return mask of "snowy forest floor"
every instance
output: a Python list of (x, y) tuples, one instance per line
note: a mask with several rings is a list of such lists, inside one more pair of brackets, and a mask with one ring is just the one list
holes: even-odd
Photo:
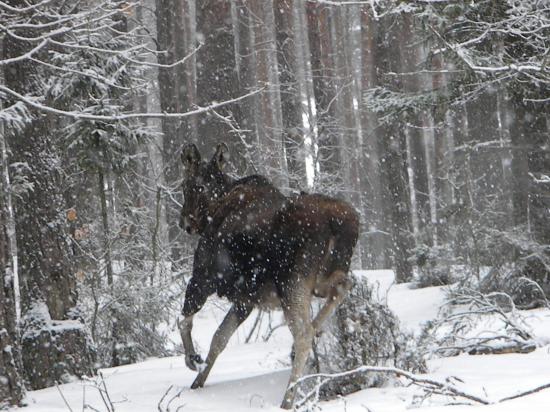
[[(255, 319), (254, 313), (235, 335), (225, 351), (219, 358), (204, 388), (192, 391), (189, 387), (196, 374), (185, 367), (183, 356), (148, 360), (137, 364), (102, 370), (106, 388), (116, 411), (233, 411), (269, 411), (278, 409), (289, 374), (291, 339), (287, 327), (278, 328), (268, 342), (258, 341), (248, 344), (243, 343)], [(530, 326), (540, 346), (530, 354), (483, 355), (479, 356), (461, 355), (453, 357), (433, 359), (428, 362), (429, 377), (441, 380), (453, 375), (465, 381), (459, 386), (470, 393), (494, 400), (545, 384), (550, 383), (550, 310), (525, 311)], [(352, 411), (390, 412), (418, 408), (429, 412), (494, 411), (504, 412), (539, 411), (547, 412), (550, 404), (550, 389), (511, 401), (486, 406), (448, 405), (452, 400), (440, 397), (433, 397), (418, 405), (418, 396), (422, 393), (417, 387), (393, 386), (368, 389), (319, 405), (322, 411)], [(435, 317), (444, 298), (442, 287), (412, 289), (406, 284), (392, 286), (393, 275), (392, 271), (361, 271), (370, 281), (378, 284), (378, 296), (385, 300), (400, 319), (403, 327), (418, 332), (422, 323)], [(26, 398), (27, 405), (20, 412), (53, 412), (82, 411), (85, 405), (90, 405), (85, 410), (107, 410), (94, 381), (76, 381), (59, 387), (29, 392)], [(202, 354), (206, 354), (211, 337), (227, 306), (224, 302), (212, 299), (195, 320), (194, 336)], [(277, 313), (273, 324), (277, 324), (281, 314)]]

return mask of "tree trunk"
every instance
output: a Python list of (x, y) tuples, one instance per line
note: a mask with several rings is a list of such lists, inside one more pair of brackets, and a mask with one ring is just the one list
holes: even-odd
[(550, 156), (548, 148), (548, 137), (549, 129), (548, 116), (543, 104), (524, 102), (522, 96), (514, 96), (513, 103), (515, 118), (511, 126), (510, 134), (513, 145), (512, 160), (513, 184), (514, 219), (517, 226), (528, 234), (529, 238), (543, 247), (538, 250), (516, 250), (516, 257), (521, 258), (524, 264), (524, 274), (539, 283), (548, 295), (550, 295), (550, 273), (548, 266), (550, 255), (547, 250), (550, 240), (550, 185), (548, 178), (550, 167)]
[(274, 26), (274, 11), (272, 2), (258, 2), (254, 1), (249, 3), (252, 17), (252, 26), (254, 37), (254, 50), (256, 66), (256, 87), (265, 89), (257, 96), (258, 112), (257, 124), (259, 140), (262, 153), (262, 165), (277, 187), (284, 189), (288, 188), (288, 176), (282, 136), (282, 121), (280, 88), (277, 67), (276, 44)]
[[(246, 94), (253, 90), (256, 85), (255, 69), (256, 63), (254, 49), (253, 17), (247, 4), (247, 0), (234, 0), (232, 4), (233, 30), (235, 45), (235, 58), (239, 95)], [(240, 163), (237, 168), (240, 174), (250, 174), (257, 173), (260, 167), (258, 163), (259, 155), (259, 146), (257, 120), (259, 115), (255, 96), (242, 101), (235, 108), (235, 116), (241, 128), (239, 135), (243, 152)]]
[[(71, 249), (67, 236), (68, 223), (66, 214), (67, 208), (63, 194), (64, 184), (63, 175), (59, 169), (60, 157), (51, 131), (60, 125), (49, 117), (35, 112), (33, 117), (22, 130), (11, 130), (7, 140), (13, 156), (8, 161), (21, 165), (17, 173), (33, 189), (24, 191), (15, 201), (15, 226), (17, 238), (23, 319), (22, 326), (23, 365), (31, 388), (35, 389), (53, 384), (62, 374), (80, 376), (94, 373), (92, 349), (83, 324), (80, 320), (68, 320), (75, 316), (74, 310), (78, 299)], [(36, 67), (25, 61), (13, 65), (5, 73), (6, 86), (22, 94), (32, 91), (33, 83), (27, 80), (36, 73)], [(28, 44), (10, 37), (4, 40), (4, 59), (22, 54), (29, 48)], [(34, 322), (34, 308), (41, 307), (40, 316), (61, 323), (68, 322), (56, 338), (52, 333), (53, 323)], [(82, 359), (82, 365), (77, 365), (67, 361), (71, 357)], [(34, 358), (39, 346), (44, 353), (41, 359)], [(76, 339), (76, 333), (82, 338)]]
[(278, 55), (278, 62), (280, 81), (283, 129), (283, 134), (289, 177), (289, 187), (297, 191), (304, 190), (307, 186), (305, 163), (305, 148), (302, 115), (302, 103), (303, 97), (301, 88), (297, 78), (299, 71), (304, 69), (298, 66), (301, 44), (298, 8), (301, 2), (293, 0), (277, 0), (275, 6), (278, 11), (275, 15)]
[[(184, 4), (188, 4), (186, 0), (156, 0), (156, 19), (158, 58), (158, 63), (162, 65), (168, 65), (183, 57), (176, 54), (182, 50), (182, 46), (176, 43), (177, 39), (183, 39), (183, 32), (185, 26), (175, 19), (183, 13)], [(174, 191), (176, 198), (179, 193), (175, 192), (178, 179), (180, 179), (180, 162), (178, 153), (184, 142), (177, 132), (182, 132), (185, 128), (178, 128), (179, 123), (175, 120), (162, 118), (162, 150), (164, 183), (169, 191)], [(187, 66), (178, 65), (174, 67), (158, 67), (158, 75), (160, 110), (167, 113), (177, 112), (183, 108), (179, 95), (182, 78), (181, 72), (186, 70)], [(171, 200), (173, 196), (167, 196), (165, 205), (168, 230), (168, 240), (171, 250), (171, 257), (176, 271), (182, 255), (181, 232), (177, 225), (180, 210)]]
[[(445, 244), (447, 241), (449, 220), (445, 217), (445, 211), (451, 206), (452, 200), (452, 191), (450, 183), (449, 171), (451, 156), (451, 144), (446, 121), (447, 120), (448, 108), (446, 104), (438, 104), (432, 109), (432, 114), (434, 130), (433, 136), (434, 146), (434, 177), (436, 237), (438, 244)], [(435, 56), (432, 61), (432, 68), (435, 72), (432, 76), (432, 91), (439, 96), (446, 96), (446, 83), (442, 73), (443, 67), (443, 61), (441, 56)]]
[[(196, 34), (203, 44), (197, 54), (197, 105), (202, 106), (231, 99), (237, 96), (238, 85), (230, 0), (219, 0), (215, 1), (196, 1)], [(208, 156), (213, 155), (215, 144), (221, 141), (226, 142), (231, 149), (237, 148), (237, 136), (233, 137), (231, 124), (210, 113), (200, 116), (198, 123), (198, 145), (203, 155)], [(239, 128), (235, 122), (233, 106), (226, 106), (216, 110), (220, 115), (233, 120), (233, 126)], [(237, 159), (239, 150), (232, 150), (232, 158)]]
[[(15, 228), (12, 210), (11, 192), (4, 126), (0, 122), (0, 169), (2, 173), (2, 178), (0, 182), (0, 275), (1, 279), (0, 290), (0, 409), (12, 405), (19, 405), (24, 393), (23, 379), (20, 373), (21, 365), (20, 355), (19, 334), (17, 329), (19, 292), (17, 269), (17, 248), (15, 244)], [(0, 72), (0, 79), (3, 80), (2, 72)]]
[[(391, 216), (391, 235), (393, 262), (398, 283), (410, 281), (413, 274), (411, 256), (414, 243), (412, 228), (411, 209), (409, 190), (409, 180), (407, 160), (407, 150), (405, 130), (405, 120), (402, 116), (393, 119), (391, 125), (387, 122), (380, 126), (379, 148), (381, 155), (380, 161), (384, 180), (387, 186), (384, 192), (385, 208)], [(401, 67), (401, 57), (399, 48), (391, 47), (393, 33), (388, 28), (391, 22), (391, 16), (383, 22), (385, 30), (381, 30), (380, 57), (380, 73), (397, 73)], [(389, 77), (386, 81), (389, 87), (399, 90), (403, 85), (393, 77)], [(402, 30), (400, 17), (397, 17), (397, 24), (391, 26), (396, 30)]]
[[(362, 175), (361, 184), (364, 201), (363, 215), (366, 233), (363, 237), (363, 268), (368, 269), (379, 269), (387, 267), (386, 251), (388, 242), (387, 227), (384, 210), (382, 189), (383, 185), (378, 146), (378, 123), (377, 116), (367, 108), (364, 99), (360, 96), (359, 104), (361, 108), (361, 125), (363, 146), (362, 151)], [(369, 89), (378, 86), (377, 64), (377, 40), (379, 23), (370, 14), (370, 8), (365, 7), (361, 9), (361, 34), (362, 68), (361, 89), (363, 93)]]
[[(358, 60), (354, 52), (359, 46), (358, 32), (352, 27), (359, 24), (355, 6), (350, 7), (334, 7), (334, 21), (333, 49), (337, 53), (334, 67), (336, 76), (337, 94), (336, 102), (338, 119), (337, 119), (339, 139), (338, 144), (342, 161), (339, 167), (340, 173), (343, 178), (343, 183), (340, 193), (358, 210), (362, 210), (361, 197), (361, 189), (359, 171), (359, 149), (363, 146), (359, 132), (360, 126), (360, 120), (354, 102), (358, 98), (354, 94), (357, 89), (355, 84), (356, 80), (353, 69), (357, 67)], [(362, 242), (355, 250), (354, 258), (361, 262), (362, 250)]]
[(23, 379), (20, 373), (21, 362), (20, 361), (19, 335), (17, 330), (14, 287), (13, 282), (13, 271), (10, 263), (9, 248), (7, 244), (7, 221), (4, 186), (0, 195), (0, 274), (2, 281), (0, 292), (0, 409), (6, 406), (13, 405), (18, 405), (21, 401), (24, 394), (24, 388)]
[[(416, 216), (419, 241), (423, 243), (433, 244), (430, 234), (426, 232), (426, 227), (430, 222), (431, 218), (429, 188), (428, 173), (426, 157), (426, 144), (423, 129), (424, 124), (422, 115), (416, 110), (408, 110), (406, 120), (410, 154), (410, 166), (412, 173), (412, 187), (414, 203), (413, 211)], [(421, 48), (417, 44), (419, 40), (415, 35), (414, 18), (410, 13), (402, 13), (400, 17), (401, 23), (398, 30), (401, 57), (400, 72), (405, 73), (401, 79), (403, 91), (409, 94), (418, 93), (421, 89), (420, 74), (410, 74), (418, 71), (417, 67)]]
[(336, 120), (337, 116), (334, 101), (336, 94), (334, 66), (334, 53), (331, 29), (332, 25), (332, 7), (327, 5), (313, 2), (307, 2), (306, 7), (308, 22), (308, 29), (311, 57), (311, 69), (313, 80), (313, 85), (316, 107), (316, 114), (315, 123), (317, 130), (317, 142), (318, 150), (315, 163), (320, 168), (315, 177), (314, 188), (330, 193), (335, 193), (342, 183), (342, 177), (339, 172), (342, 159), (339, 150)]

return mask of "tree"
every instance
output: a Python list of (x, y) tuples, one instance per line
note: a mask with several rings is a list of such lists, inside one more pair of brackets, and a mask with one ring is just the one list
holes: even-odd
[[(386, 231), (387, 225), (383, 204), (383, 187), (382, 174), (380, 170), (380, 156), (378, 144), (378, 135), (377, 131), (379, 124), (376, 113), (369, 109), (364, 99), (360, 99), (361, 117), (361, 129), (363, 136), (363, 149), (361, 153), (362, 186), (361, 190), (364, 198), (363, 218), (365, 222), (366, 234), (362, 236), (363, 248), (363, 267), (375, 269), (387, 267), (387, 261), (386, 250), (388, 246)], [(368, 7), (361, 7), (361, 88), (362, 94), (372, 88), (379, 86), (378, 61), (380, 57), (378, 43), (380, 22), (376, 21)]]
[(2, 171), (2, 179), (0, 183), (0, 274), (2, 281), (2, 286), (0, 290), (0, 408), (11, 405), (18, 405), (24, 394), (24, 388), (23, 377), (20, 372), (21, 368), (19, 333), (17, 325), (18, 317), (18, 285), (17, 260), (14, 254), (16, 250), (11, 194), (12, 189), (9, 179), (5, 138), (4, 124), (0, 122), (0, 167)]
[(303, 41), (300, 21), (300, 10), (302, 3), (299, 1), (287, 0), (276, 1), (275, 7), (277, 11), (275, 15), (277, 48), (278, 52), (277, 59), (279, 67), (282, 115), (282, 132), (289, 175), (288, 177), (290, 187), (295, 190), (305, 189), (307, 185), (307, 180), (305, 163), (307, 153), (304, 138), (304, 126), (302, 118), (305, 82), (303, 74), (299, 80), (300, 73), (305, 70), (304, 63), (304, 58), (301, 47)]
[(284, 154), (282, 135), (283, 126), (282, 120), (280, 86), (277, 68), (277, 52), (275, 34), (275, 24), (273, 4), (269, 2), (250, 2), (249, 6), (252, 18), (250, 23), (255, 46), (254, 51), (256, 86), (264, 89), (255, 99), (258, 106), (256, 123), (257, 127), (259, 145), (261, 149), (261, 159), (259, 163), (278, 187), (284, 188), (288, 187), (287, 163)]

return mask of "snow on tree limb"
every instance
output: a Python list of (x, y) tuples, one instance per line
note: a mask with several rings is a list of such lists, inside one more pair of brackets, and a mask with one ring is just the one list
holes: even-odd
[(398, 377), (402, 377), (406, 379), (411, 383), (429, 391), (430, 394), (437, 394), (447, 396), (459, 397), (485, 405), (493, 403), (487, 399), (464, 391), (455, 386), (451, 381), (458, 378), (448, 377), (444, 382), (420, 376), (399, 368), (389, 367), (361, 366), (353, 370), (332, 374), (322, 373), (305, 376), (296, 382), (296, 384), (306, 381), (310, 379), (320, 378), (324, 380), (317, 383), (316, 387), (305, 396), (297, 405), (301, 405), (316, 393), (319, 387), (323, 385), (330, 380), (355, 374), (380, 373), (392, 374)]
[(501, 403), (536, 393), (546, 389), (550, 389), (550, 382), (525, 391), (520, 392), (514, 395), (504, 397), (497, 400), (492, 400), (467, 392), (456, 387), (452, 381), (464, 382), (457, 377), (452, 376), (448, 377), (443, 381), (424, 377), (398, 368), (389, 367), (362, 366), (352, 370), (334, 374), (322, 373), (314, 374), (305, 376), (296, 382), (297, 385), (303, 382), (313, 379), (319, 380), (310, 391), (297, 403), (296, 408), (298, 409), (314, 396), (324, 384), (331, 380), (355, 374), (380, 373), (391, 374), (408, 380), (412, 384), (424, 389), (428, 394), (428, 396), (437, 395), (456, 397), (466, 399), (484, 405), (488, 405)]
[(197, 109), (182, 113), (129, 113), (112, 116), (94, 115), (83, 112), (69, 111), (58, 109), (39, 103), (37, 99), (24, 96), (0, 84), (0, 91), (10, 95), (16, 98), (20, 101), (40, 111), (81, 120), (104, 121), (109, 122), (134, 119), (159, 118), (164, 118), (179, 119), (208, 112), (217, 108), (241, 101), (260, 93), (265, 89), (265, 87), (254, 90), (246, 94), (233, 99), (217, 103), (213, 103), (204, 107), (198, 107)]

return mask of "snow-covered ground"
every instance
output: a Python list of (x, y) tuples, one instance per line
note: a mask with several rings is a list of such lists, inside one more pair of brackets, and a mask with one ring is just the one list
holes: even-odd
[[(182, 357), (152, 359), (138, 364), (102, 370), (105, 386), (116, 411), (140, 412), (147, 411), (177, 411), (278, 411), (289, 372), (290, 335), (286, 327), (278, 328), (269, 341), (243, 344), (255, 318), (254, 313), (232, 339), (225, 352), (220, 356), (203, 389), (193, 391), (188, 389), (196, 374), (186, 368)], [(431, 378), (442, 380), (451, 375), (463, 380), (462, 389), (490, 400), (495, 400), (550, 382), (550, 310), (536, 310), (528, 312), (528, 321), (541, 347), (528, 354), (516, 354), (473, 356), (465, 355), (431, 360), (428, 364)], [(550, 408), (550, 389), (504, 403), (485, 406), (445, 405), (450, 400), (434, 397), (419, 404), (415, 401), (421, 392), (415, 387), (394, 386), (364, 390), (341, 399), (319, 404), (323, 411), (354, 411), (391, 412), (417, 408), (430, 412), (490, 411), (509, 412), (548, 412)], [(411, 289), (408, 285), (393, 285), (392, 271), (361, 271), (360, 274), (376, 284), (379, 298), (385, 299), (401, 320), (403, 326), (417, 333), (422, 323), (435, 317), (444, 296), (442, 288)], [(73, 411), (83, 411), (86, 404), (99, 411), (107, 411), (98, 389), (99, 384), (80, 381), (29, 393), (26, 400), (28, 404), (21, 412), (69, 412), (67, 403)], [(202, 354), (206, 353), (212, 334), (224, 315), (225, 303), (213, 299), (197, 317), (194, 328), (194, 335)]]

